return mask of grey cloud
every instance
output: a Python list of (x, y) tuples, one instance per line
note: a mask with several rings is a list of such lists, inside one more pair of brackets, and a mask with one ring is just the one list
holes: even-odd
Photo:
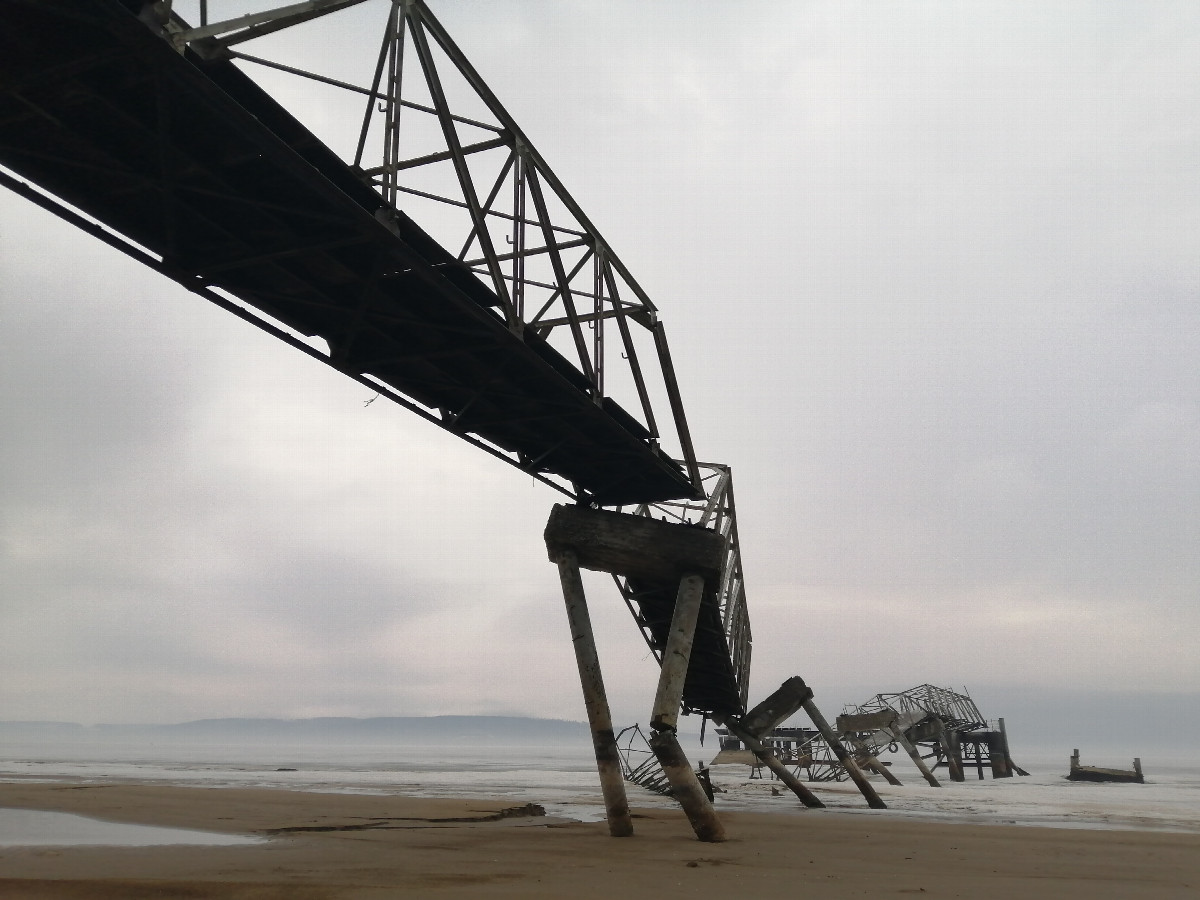
[[(1106, 680), (1144, 690), (1200, 687), (1192, 645), (1200, 627), (1200, 470), (1200, 155), (1200, 22), (1192, 3), (805, 4), (692, 4), (443, 4), (436, 12), (663, 311), (700, 455), (734, 465), (756, 647), (756, 694), (797, 671), (839, 700), (927, 680), (1022, 679), (1067, 690)], [(6, 700), (33, 718), (82, 717), (83, 704), (167, 720), (213, 715), (514, 711), (573, 717), (580, 714), (555, 577), (540, 545), (540, 529), (555, 495), (367, 395), (150, 275), (136, 272), (9, 196), (0, 200), (4, 255), (0, 313), (0, 559)], [(615, 706), (631, 718), (647, 707), (654, 674), (622, 604), (600, 580), (591, 588)], [(330, 55), (338, 76), (356, 79), (377, 27), (365, 10), (335, 34), (316, 27), (277, 50)], [(337, 130), (349, 117), (324, 105), (324, 92), (289, 88), (315, 122)]]

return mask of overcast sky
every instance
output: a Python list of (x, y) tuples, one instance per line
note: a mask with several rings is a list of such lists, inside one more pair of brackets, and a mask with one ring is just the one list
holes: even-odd
[[(752, 702), (795, 673), (808, 679), (827, 708), (926, 682), (971, 688), (988, 716), (1003, 715), (1005, 691), (1200, 694), (1200, 8), (1195, 2), (809, 3), (431, 2), (432, 8), (663, 312), (700, 457), (733, 465), (755, 648)], [(0, 206), (0, 719), (168, 722), (218, 716), (514, 714), (584, 717), (555, 569), (546, 559), (540, 532), (557, 494), (366, 391), (7, 193)], [(587, 582), (616, 718), (646, 720), (656, 669), (610, 581)], [(372, 25), (331, 15), (294, 38), (300, 64), (370, 67), (382, 5), (370, 3)], [(294, 96), (309, 121), (338, 119), (322, 92)]]

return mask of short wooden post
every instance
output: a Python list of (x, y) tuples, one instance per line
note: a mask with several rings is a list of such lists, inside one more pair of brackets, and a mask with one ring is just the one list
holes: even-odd
[(928, 783), (934, 787), (941, 787), (940, 783), (936, 777), (921, 757), (916, 747), (908, 739), (904, 731), (896, 720), (887, 729), (894, 739), (907, 753)]
[(632, 836), (633, 828), (620, 761), (584, 590), (575, 553), (565, 549), (558, 556), (557, 561), (584, 699), (589, 721), (610, 833), (614, 837)]
[(725, 724), (729, 731), (751, 750), (759, 761), (769, 769), (809, 808), (824, 808), (825, 804), (789, 771), (762, 742), (753, 735), (732, 722), (727, 721)]
[(840, 763), (857, 786), (871, 808), (886, 809), (886, 805), (862, 773), (814, 702), (810, 698), (802, 706), (837, 757)]
[(672, 787), (672, 794), (682, 807), (699, 839), (708, 843), (725, 841), (724, 829), (676, 738), (676, 729), (698, 616), (704, 590), (704, 578), (695, 574), (688, 574), (681, 578), (667, 641), (664, 648), (659, 680), (650, 722), (652, 734), (648, 741)]

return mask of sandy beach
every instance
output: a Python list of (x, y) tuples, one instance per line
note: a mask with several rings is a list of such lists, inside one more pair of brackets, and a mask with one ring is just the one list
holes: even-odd
[(1179, 898), (1200, 896), (1200, 834), (936, 824), (821, 811), (788, 816), (727, 811), (723, 816), (732, 839), (719, 845), (696, 842), (682, 814), (669, 810), (640, 810), (633, 839), (610, 839), (604, 825), (525, 815), (502, 815), (512, 800), (461, 800), (167, 786), (0, 783), (0, 807), (63, 811), (118, 822), (244, 833), (271, 837), (265, 843), (234, 847), (33, 847), (0, 849), (0, 896), (7, 898), (231, 898), (556, 897), (812, 896), (834, 898), (887, 895), (989, 898)]

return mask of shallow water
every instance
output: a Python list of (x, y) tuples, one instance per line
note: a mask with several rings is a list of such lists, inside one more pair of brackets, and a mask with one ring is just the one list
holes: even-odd
[[(1029, 777), (977, 780), (954, 783), (944, 780), (940, 789), (927, 785), (916, 770), (895, 769), (904, 786), (895, 787), (873, 778), (873, 786), (888, 806), (887, 816), (928, 821), (1096, 829), (1146, 830), (1200, 833), (1200, 769), (1182, 767), (1160, 771), (1145, 784), (1100, 784), (1066, 781), (1065, 771), (1037, 770)], [(725, 808), (790, 812), (796, 808), (791, 795), (779, 782), (746, 779), (743, 772), (725, 771), (734, 767), (721, 766), (714, 770), (714, 783), (729, 790), (717, 803)], [(831, 809), (843, 813), (879, 815), (867, 808), (851, 782), (814, 786), (819, 796)]]
[[(92, 784), (134, 783), (282, 789), (426, 797), (510, 797), (514, 805), (535, 801), (550, 814), (589, 822), (603, 819), (603, 806), (590, 746), (533, 747), (529, 746), (325, 746), (201, 745), (175, 746), (123, 745), (27, 746), (0, 745), (0, 781), (32, 781)], [(896, 760), (893, 770), (905, 784), (895, 788), (874, 777), (872, 782), (889, 807), (888, 811), (869, 811), (852, 783), (815, 784), (814, 789), (833, 812), (937, 821), (1106, 829), (1162, 830), (1200, 833), (1200, 766), (1182, 762), (1170, 766), (1144, 758), (1147, 785), (1073, 783), (1066, 781), (1067, 756), (1022, 756), (1020, 763), (1035, 774), (1027, 778), (969, 780), (930, 788), (906, 759)], [(809, 814), (780, 783), (751, 778), (743, 765), (713, 768), (713, 782), (726, 792), (717, 795), (717, 809)], [(672, 801), (630, 784), (630, 802), (635, 806), (669, 808)], [(692, 754), (709, 759), (711, 750)]]
[(109, 822), (72, 814), (22, 809), (0, 808), (0, 847), (55, 846), (81, 846), (85, 845), (135, 847), (165, 845), (191, 845), (224, 846), (261, 843), (263, 838), (230, 834)]

